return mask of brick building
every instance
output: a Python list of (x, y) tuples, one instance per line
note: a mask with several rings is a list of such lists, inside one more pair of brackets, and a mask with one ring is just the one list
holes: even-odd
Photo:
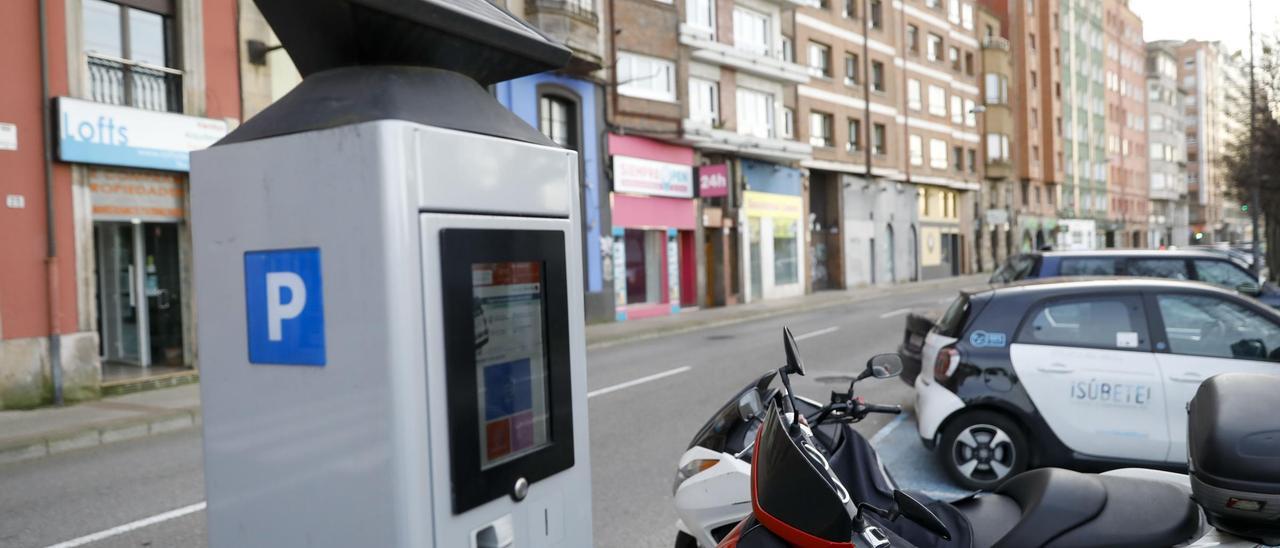
[(1142, 20), (1128, 8), (1128, 0), (1104, 0), (1106, 102), (1106, 132), (1109, 208), (1105, 237), (1109, 247), (1142, 248), (1148, 246), (1147, 235), (1150, 213), (1150, 181), (1147, 175), (1147, 103), (1145, 63), (1146, 53), (1142, 33)]

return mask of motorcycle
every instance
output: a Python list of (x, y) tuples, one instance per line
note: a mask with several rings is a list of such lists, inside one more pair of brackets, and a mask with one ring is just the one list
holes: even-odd
[[(858, 443), (843, 443), (835, 452), (821, 448), (824, 442), (790, 389), (790, 376), (806, 373), (794, 337), (784, 328), (785, 365), (774, 372), (783, 386), (769, 393), (751, 446), (750, 513), (719, 542), (725, 548), (808, 546), (872, 548), (1090, 546), (1169, 547), (1251, 547), (1280, 538), (1280, 527), (1267, 504), (1280, 496), (1280, 482), (1274, 482), (1274, 455), (1260, 460), (1251, 452), (1272, 442), (1266, 419), (1249, 417), (1246, 405), (1272, 404), (1280, 379), (1233, 379), (1225, 374), (1206, 381), (1191, 406), (1204, 408), (1192, 414), (1193, 432), (1192, 477), (1149, 470), (1122, 470), (1096, 475), (1049, 468), (1027, 471), (1011, 479), (992, 493), (977, 494), (947, 503), (895, 488), (888, 497), (864, 499), (865, 486), (847, 485), (833, 465), (857, 453)], [(897, 355), (873, 356), (863, 376), (892, 377), (902, 368)], [(892, 409), (852, 399), (841, 412), (849, 416)], [(1235, 491), (1243, 473), (1258, 492)], [(1225, 443), (1232, 435), (1256, 445)], [(866, 469), (873, 464), (865, 460), (856, 464)]]

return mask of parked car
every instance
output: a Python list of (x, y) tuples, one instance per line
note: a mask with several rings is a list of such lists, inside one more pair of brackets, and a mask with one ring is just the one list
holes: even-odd
[(1060, 279), (1017, 282), (959, 296), (927, 336), (921, 358), (933, 367), (916, 380), (918, 431), (925, 445), (936, 450), (947, 473), (968, 488), (989, 489), (1028, 467), (1110, 468), (1116, 465), (1179, 469), (1185, 466), (1187, 455), (1186, 406), (1203, 380), (1223, 372), (1279, 373), (1280, 363), (1280, 312), (1238, 294), (1209, 284), (1142, 278)]
[(1007, 283), (1021, 280), (1065, 276), (1138, 276), (1200, 281), (1235, 290), (1240, 293), (1254, 297), (1273, 307), (1280, 307), (1280, 289), (1273, 284), (1263, 283), (1244, 265), (1219, 252), (1202, 250), (1098, 250), (1094, 251), (1047, 251), (1023, 253), (1008, 258), (995, 272), (989, 280), (994, 284)]

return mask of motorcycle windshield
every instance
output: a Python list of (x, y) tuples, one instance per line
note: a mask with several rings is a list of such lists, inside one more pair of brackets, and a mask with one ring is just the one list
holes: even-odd
[(829, 475), (788, 432), (788, 428), (776, 404), (771, 404), (768, 409), (756, 443), (752, 469), (752, 502), (756, 518), (772, 532), (793, 544), (804, 546), (852, 546), (850, 517), (846, 509), (847, 494), (842, 493), (832, 483)]
[(776, 375), (776, 371), (770, 371), (755, 380), (737, 393), (724, 404), (697, 432), (690, 443), (689, 448), (699, 446), (718, 452), (725, 452), (731, 441), (730, 436), (733, 431), (733, 427), (744, 421), (738, 409), (738, 403), (744, 395), (753, 390), (758, 392), (763, 401), (765, 391)]

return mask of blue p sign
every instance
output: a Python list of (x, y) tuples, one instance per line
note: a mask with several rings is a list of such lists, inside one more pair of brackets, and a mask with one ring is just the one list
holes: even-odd
[(318, 248), (245, 252), (244, 259), (249, 362), (263, 364), (325, 365), (325, 344), (323, 298), (320, 253)]

